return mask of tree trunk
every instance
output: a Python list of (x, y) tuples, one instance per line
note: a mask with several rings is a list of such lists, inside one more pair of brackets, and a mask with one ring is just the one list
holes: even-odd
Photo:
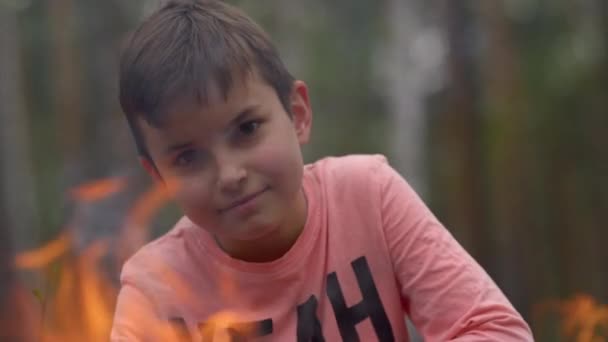
[[(24, 297), (25, 293), (17, 287), (16, 275), (13, 266), (13, 261), (12, 250), (10, 245), (11, 237), (7, 229), (6, 222), (0, 221), (0, 341), (35, 341), (27, 334), (32, 332), (26, 327), (27, 314), (25, 307)], [(6, 217), (1, 206), (0, 208), (0, 218)]]
[(78, 32), (73, 22), (75, 17), (73, 0), (58, 0), (47, 3), (49, 14), (51, 40), (52, 44), (51, 53), (52, 72), (51, 79), (55, 81), (52, 87), (52, 97), (54, 101), (54, 112), (57, 118), (58, 136), (63, 157), (62, 188), (67, 188), (79, 183), (83, 180), (82, 161), (84, 143), (83, 134), (83, 117), (81, 101), (82, 97), (80, 79), (78, 78), (80, 65), (77, 55), (74, 33)]
[(35, 238), (39, 222), (35, 183), (30, 145), (30, 138), (28, 117), (24, 107), (21, 59), (20, 55), (19, 36), (15, 12), (0, 4), (0, 168), (0, 187), (3, 191), (0, 195), (6, 211), (6, 225), (15, 232), (14, 245), (17, 249), (29, 247), (36, 242)]
[(379, 61), (386, 84), (388, 107), (390, 115), (390, 127), (394, 130), (391, 134), (390, 148), (392, 165), (402, 173), (421, 196), (426, 197), (427, 192), (426, 161), (423, 156), (426, 136), (425, 102), (441, 71), (443, 43), (436, 26), (430, 23), (415, 1), (387, 0), (386, 5), (387, 28), (389, 33), (384, 60)]
[(530, 180), (528, 168), (531, 162), (528, 154), (531, 148), (525, 144), (531, 139), (526, 136), (526, 115), (529, 111), (520, 76), (520, 67), (509, 25), (500, 1), (485, 1), (479, 6), (482, 32), (486, 32), (483, 68), (486, 108), (486, 151), (490, 189), (489, 211), (497, 262), (494, 269), (494, 276), (514, 305), (525, 314), (529, 311), (530, 302), (529, 277), (540, 274), (542, 265), (533, 265), (538, 259), (531, 255), (530, 242), (534, 237), (529, 211), (530, 184), (526, 183)]
[(478, 99), (480, 95), (477, 87), (479, 74), (476, 64), (474, 46), (475, 36), (471, 34), (476, 28), (474, 18), (463, 1), (448, 1), (444, 2), (444, 14), (449, 45), (448, 60), (448, 82), (445, 108), (434, 122), (435, 149), (433, 153), (437, 167), (432, 172), (437, 175), (434, 185), (434, 194), (440, 203), (441, 211), (448, 226), (460, 243), (486, 268), (492, 265), (491, 245), (488, 240), (488, 229), (484, 215), (485, 211), (482, 187), (483, 181), (483, 169), (480, 142), (481, 132)]

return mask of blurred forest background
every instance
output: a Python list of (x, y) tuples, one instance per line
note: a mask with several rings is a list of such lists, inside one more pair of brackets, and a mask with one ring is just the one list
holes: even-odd
[[(375, 0), (234, 0), (269, 31), (291, 71), (310, 85), (314, 114), (313, 139), (305, 151), (308, 162), (323, 156), (351, 153), (385, 153), (462, 245), (479, 261), (530, 323), (539, 341), (608, 341), (608, 152), (608, 2), (604, 0)], [(115, 292), (100, 277), (115, 285), (121, 261), (144, 242), (166, 231), (179, 212), (154, 196), (151, 182), (138, 166), (135, 149), (117, 101), (117, 60), (122, 37), (158, 2), (147, 0), (0, 0), (0, 206), (1, 314), (14, 322), (1, 335), (20, 330), (34, 310), (43, 325), (59, 337), (64, 329), (79, 330), (78, 334), (102, 333), (112, 316), (98, 323), (101, 312), (92, 313), (95, 324), (87, 321), (87, 290), (106, 293), (103, 313), (111, 313)], [(79, 268), (84, 259), (119, 251), (123, 254), (112, 262), (101, 257), (101, 271), (90, 284), (89, 267)], [(65, 322), (68, 306), (78, 313), (76, 321)], [(18, 256), (44, 246), (47, 254)], [(32, 297), (38, 308), (20, 307)], [(106, 243), (94, 253), (89, 248), (101, 240)], [(64, 311), (51, 309), (53, 301), (62, 305)], [(21, 296), (14, 295), (13, 288), (21, 288)]]

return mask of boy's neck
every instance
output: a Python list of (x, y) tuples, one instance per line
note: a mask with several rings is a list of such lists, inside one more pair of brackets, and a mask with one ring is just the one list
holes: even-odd
[(233, 258), (249, 262), (269, 262), (278, 259), (288, 252), (295, 243), (303, 230), (306, 222), (307, 212), (307, 207), (306, 198), (301, 190), (295, 204), (293, 212), (283, 224), (278, 229), (274, 229), (271, 233), (259, 239), (249, 241), (229, 240), (220, 240), (216, 235), (215, 240), (219, 247)]

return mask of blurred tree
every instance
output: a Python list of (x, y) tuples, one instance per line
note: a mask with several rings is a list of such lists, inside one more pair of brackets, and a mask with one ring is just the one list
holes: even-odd
[(389, 148), (392, 162), (396, 169), (402, 172), (415, 189), (423, 196), (426, 194), (427, 174), (425, 167), (426, 161), (423, 156), (426, 139), (426, 100), (430, 93), (439, 86), (445, 50), (442, 31), (431, 15), (436, 12), (434, 2), (403, 1), (397, 0), (390, 0), (386, 2), (384, 17), (388, 19), (386, 23), (388, 33), (382, 58), (374, 64), (381, 69), (384, 82), (384, 96), (390, 116)]
[(530, 210), (531, 206), (528, 200), (530, 196), (528, 181), (530, 159), (529, 133), (526, 129), (528, 116), (530, 112), (521, 77), (520, 60), (502, 2), (490, 1), (479, 5), (480, 30), (486, 33), (483, 42), (484, 47), (482, 65), (484, 87), (483, 91), (485, 116), (483, 141), (486, 145), (485, 152), (489, 182), (488, 224), (493, 228), (490, 233), (492, 245), (495, 249), (495, 263), (492, 269), (495, 280), (502, 285), (505, 292), (517, 308), (528, 313), (530, 303), (527, 278), (530, 268), (522, 267), (530, 257)]
[[(33, 336), (28, 336), (31, 331), (26, 324), (27, 320), (24, 302), (20, 301), (23, 299), (17, 292), (17, 284), (16, 275), (13, 268), (13, 262), (12, 249), (10, 245), (11, 237), (6, 222), (0, 221), (0, 341), (23, 341), (25, 342), (34, 341)], [(2, 206), (0, 208), (0, 220), (5, 217)]]
[(486, 268), (492, 266), (492, 245), (489, 240), (489, 228), (486, 224), (484, 203), (483, 180), (482, 147), (479, 142), (482, 130), (480, 119), (479, 96), (479, 71), (477, 65), (478, 51), (477, 36), (478, 24), (470, 3), (465, 1), (444, 1), (443, 14), (447, 39), (449, 45), (447, 67), (447, 82), (445, 91), (438, 99), (441, 105), (435, 105), (435, 109), (429, 125), (431, 147), (430, 164), (432, 195), (433, 206), (460, 243)]
[(46, 3), (49, 18), (51, 45), (50, 54), (52, 87), (51, 89), (54, 113), (57, 121), (57, 136), (60, 142), (61, 160), (62, 158), (61, 187), (65, 189), (81, 182), (85, 179), (80, 162), (83, 160), (85, 146), (83, 123), (84, 113), (82, 99), (82, 76), (83, 72), (80, 57), (80, 52), (76, 34), (81, 31), (78, 23), (73, 0), (59, 0)]
[(4, 223), (14, 231), (14, 241), (16, 248), (20, 249), (33, 246), (36, 242), (35, 238), (39, 224), (38, 207), (36, 196), (36, 182), (34, 177), (30, 141), (29, 119), (24, 104), (23, 70), (19, 31), (17, 25), (17, 8), (11, 7), (7, 4), (0, 3), (0, 168), (0, 187), (3, 191), (0, 196), (6, 211), (6, 218)]
[(107, 1), (82, 0), (74, 3), (74, 12), (77, 18), (87, 18), (87, 20), (76, 20), (74, 24), (81, 29), (75, 39), (77, 43), (82, 62), (81, 91), (83, 110), (83, 148), (85, 152), (79, 162), (83, 165), (87, 179), (105, 177), (110, 174), (123, 173), (136, 166), (136, 152), (125, 120), (118, 103), (118, 63), (120, 48), (132, 21), (139, 15), (140, 11), (136, 11), (132, 6), (142, 1), (131, 1), (129, 5), (122, 1), (111, 0)]
[(523, 13), (511, 10), (511, 25), (518, 43), (516, 47), (521, 57), (523, 89), (528, 95), (526, 101), (529, 107), (523, 120), (527, 138), (522, 151), (528, 156), (523, 161), (526, 166), (526, 191), (529, 223), (525, 231), (530, 243), (527, 256), (530, 296), (537, 298), (567, 297), (575, 293), (584, 292), (606, 301), (608, 294), (605, 290), (608, 285), (604, 262), (608, 256), (604, 243), (606, 236), (602, 216), (608, 209), (608, 184), (601, 175), (605, 174), (608, 166), (606, 132), (608, 128), (608, 116), (605, 109), (606, 99), (603, 88), (607, 81), (605, 32), (602, 27), (603, 3), (593, 0), (576, 2), (558, 1), (549, 6), (533, 6)]

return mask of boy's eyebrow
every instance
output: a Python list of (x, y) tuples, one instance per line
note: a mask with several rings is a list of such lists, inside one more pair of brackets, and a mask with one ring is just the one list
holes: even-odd
[(247, 116), (251, 114), (257, 110), (259, 106), (257, 105), (253, 105), (246, 107), (242, 110), (230, 121), (230, 125), (233, 125), (237, 123)]
[(193, 145), (193, 143), (191, 142), (186, 142), (184, 143), (178, 143), (168, 146), (165, 152), (166, 154), (170, 154), (176, 151), (184, 149)]
[[(230, 125), (236, 124), (244, 118), (256, 111), (260, 107), (257, 105), (253, 105), (246, 107), (242, 110), (230, 121)], [(184, 149), (193, 145), (193, 142), (186, 142), (182, 143), (176, 143), (168, 146), (165, 152), (166, 154), (170, 154), (176, 151)]]

